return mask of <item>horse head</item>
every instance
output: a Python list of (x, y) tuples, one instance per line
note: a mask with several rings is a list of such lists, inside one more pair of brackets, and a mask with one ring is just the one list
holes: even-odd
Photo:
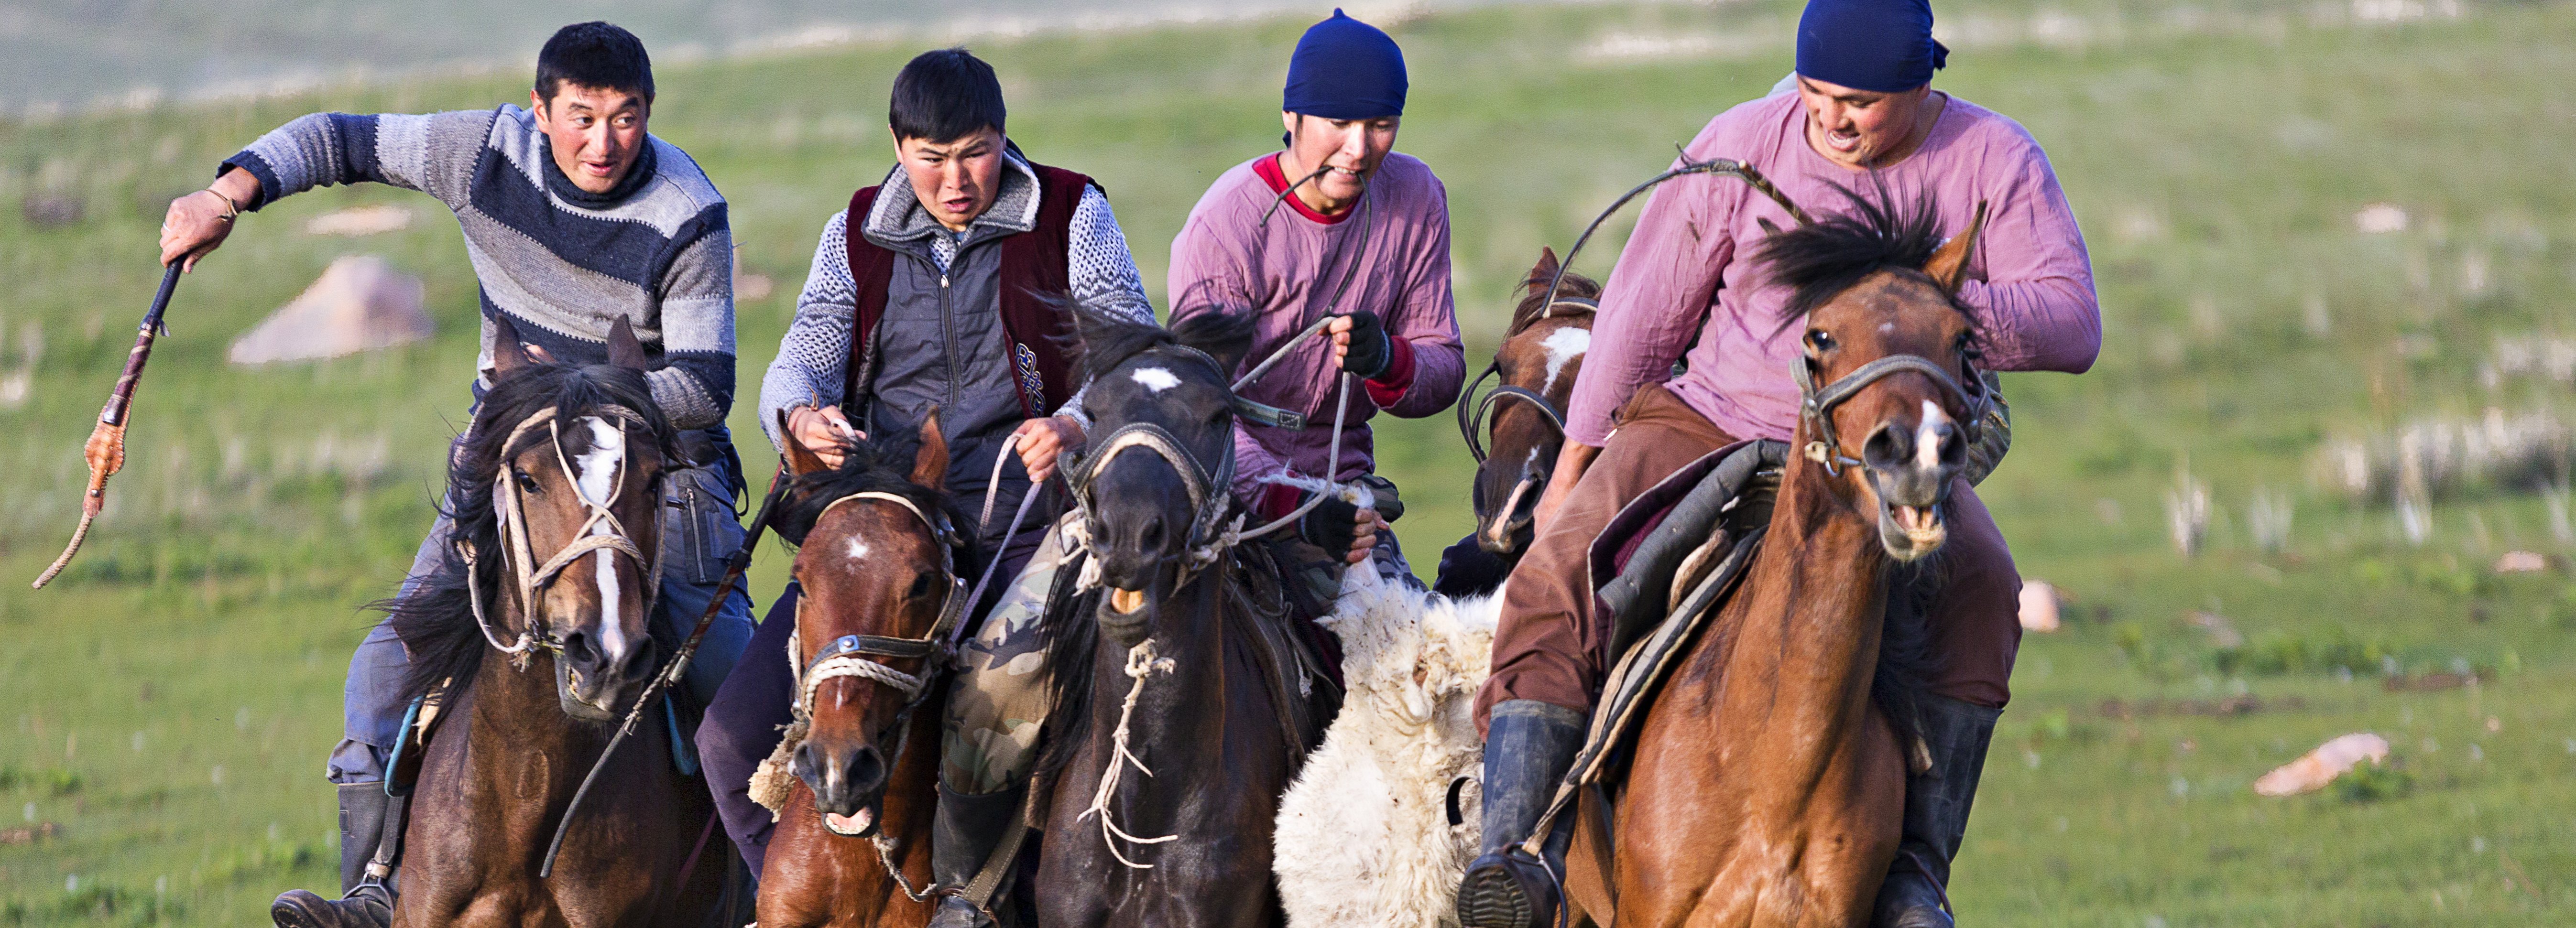
[(675, 432), (653, 402), (644, 378), (646, 353), (623, 318), (614, 323), (608, 341), (610, 364), (585, 366), (538, 361), (529, 355), (507, 317), (494, 317), (494, 380), (456, 457), (451, 477), (458, 531), (474, 567), (475, 617), (498, 650), (520, 660), (535, 647), (553, 651), (559, 701), (567, 715), (593, 722), (613, 719), (659, 669), (648, 623), (657, 588), (664, 473), (679, 460)]
[(1088, 510), (1090, 546), (1107, 593), (1098, 612), (1098, 625), (1114, 641), (1131, 648), (1153, 635), (1159, 606), (1222, 552), (1216, 537), (1224, 527), (1217, 522), (1231, 507), (1236, 401), (1227, 379), (1251, 343), (1252, 325), (1249, 316), (1211, 311), (1189, 316), (1170, 329), (1083, 314), (1086, 366), (1092, 378), (1083, 406), (1095, 423), (1086, 453), (1069, 471)]
[(900, 469), (900, 451), (889, 444), (855, 440), (844, 445), (842, 465), (830, 467), (792, 440), (785, 449), (794, 483), (780, 531), (799, 545), (791, 573), (803, 590), (796, 607), (793, 661), (799, 669), (795, 713), (809, 724), (802, 743), (793, 753), (790, 771), (810, 789), (827, 830), (841, 835), (872, 835), (878, 830), (890, 773), (901, 755), (912, 715), (935, 693), (930, 668), (941, 645), (942, 619), (963, 606), (955, 548), (962, 544), (943, 484), (949, 457), (935, 409), (922, 426), (909, 474)]
[(1783, 314), (1788, 323), (1803, 321), (1802, 356), (1795, 369), (1804, 395), (1795, 444), (1806, 464), (1824, 467), (1835, 493), (1861, 513), (1874, 513), (1882, 546), (1896, 560), (1907, 563), (1931, 555), (1947, 540), (1943, 507), (1991, 400), (1980, 381), (1981, 340), (1974, 318), (1957, 296), (1985, 218), (1983, 203), (1967, 229), (1944, 242), (1929, 200), (1901, 206), (1882, 187), (1876, 200), (1845, 190), (1855, 210), (1768, 236), (1758, 252), (1772, 283), (1794, 288)]
[[(1483, 403), (1491, 408), (1490, 447), (1478, 469), (1472, 493), (1478, 546), (1491, 554), (1510, 556), (1526, 549), (1533, 537), (1532, 518), (1565, 439), (1561, 419), (1569, 403), (1584, 354), (1588, 351), (1599, 285), (1585, 276), (1567, 272), (1552, 299), (1547, 290), (1561, 269), (1552, 250), (1543, 247), (1541, 256), (1523, 283), (1524, 293), (1493, 363), (1505, 390), (1488, 396)], [(1530, 395), (1545, 399), (1545, 407), (1530, 401)]]

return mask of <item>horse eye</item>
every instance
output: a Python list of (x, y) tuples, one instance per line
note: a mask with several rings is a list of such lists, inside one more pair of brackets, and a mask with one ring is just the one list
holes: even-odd
[(541, 485), (530, 475), (514, 468), (512, 472), (515, 481), (521, 493), (541, 493)]
[(1831, 334), (1822, 330), (1812, 330), (1806, 335), (1806, 340), (1813, 350), (1819, 353), (1829, 351), (1835, 347), (1835, 341)]
[(936, 584), (933, 577), (929, 573), (918, 574), (905, 595), (908, 600), (922, 600), (927, 599), (935, 592)]
[(1972, 333), (1963, 333), (1958, 337), (1956, 350), (1965, 360), (1974, 361), (1984, 358), (1982, 349)]

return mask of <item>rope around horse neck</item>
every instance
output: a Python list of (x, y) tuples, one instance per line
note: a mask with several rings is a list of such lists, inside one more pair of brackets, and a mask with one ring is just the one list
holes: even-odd
[(1154, 773), (1129, 749), (1130, 723), (1148, 676), (1155, 673), (1169, 673), (1176, 667), (1173, 659), (1158, 657), (1152, 638), (1148, 638), (1129, 650), (1123, 671), (1133, 682), (1124, 700), (1119, 720), (1111, 739), (1112, 756), (1089, 806), (1076, 819), (1098, 816), (1106, 846), (1117, 860), (1131, 869), (1153, 869), (1155, 865), (1135, 863), (1119, 849), (1119, 840), (1142, 845), (1162, 844), (1178, 840), (1177, 834), (1150, 838), (1138, 838), (1116, 824), (1108, 806), (1116, 793), (1124, 768), (1130, 764), (1150, 778)]

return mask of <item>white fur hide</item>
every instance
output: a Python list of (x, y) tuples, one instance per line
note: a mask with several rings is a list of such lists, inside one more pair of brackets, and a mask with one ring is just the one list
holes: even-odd
[[(1354, 570), (1327, 625), (1342, 638), (1347, 696), (1340, 715), (1282, 800), (1276, 831), (1274, 865), (1291, 928), (1430, 928), (1455, 925), (1454, 896), (1464, 868), (1474, 855), (1479, 836), (1481, 741), (1472, 721), (1472, 701), (1489, 674), (1490, 651), (1500, 604), (1498, 596), (1455, 601), (1377, 580), (1373, 571)], [(1463, 825), (1448, 825), (1445, 798), (1453, 780), (1472, 778), (1461, 794)]]

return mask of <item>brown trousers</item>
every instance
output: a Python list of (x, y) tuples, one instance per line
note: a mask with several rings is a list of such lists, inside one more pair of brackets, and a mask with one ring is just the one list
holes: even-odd
[[(1607, 618), (1595, 616), (1587, 568), (1588, 548), (1623, 506), (1686, 464), (1735, 441), (1659, 384), (1642, 387), (1620, 413), (1609, 441), (1510, 575), (1492, 653), (1492, 674), (1478, 695), (1475, 717), (1481, 730), (1494, 704), (1515, 699), (1538, 700), (1589, 714), (1606, 671)], [(1928, 615), (1939, 667), (1930, 687), (1934, 694), (1999, 709), (2009, 700), (2008, 680), (2021, 635), (2017, 614), (2020, 581), (2003, 538), (1976, 494), (1963, 484), (1954, 489), (1946, 511), (1950, 538), (1942, 550), (1947, 578)]]

